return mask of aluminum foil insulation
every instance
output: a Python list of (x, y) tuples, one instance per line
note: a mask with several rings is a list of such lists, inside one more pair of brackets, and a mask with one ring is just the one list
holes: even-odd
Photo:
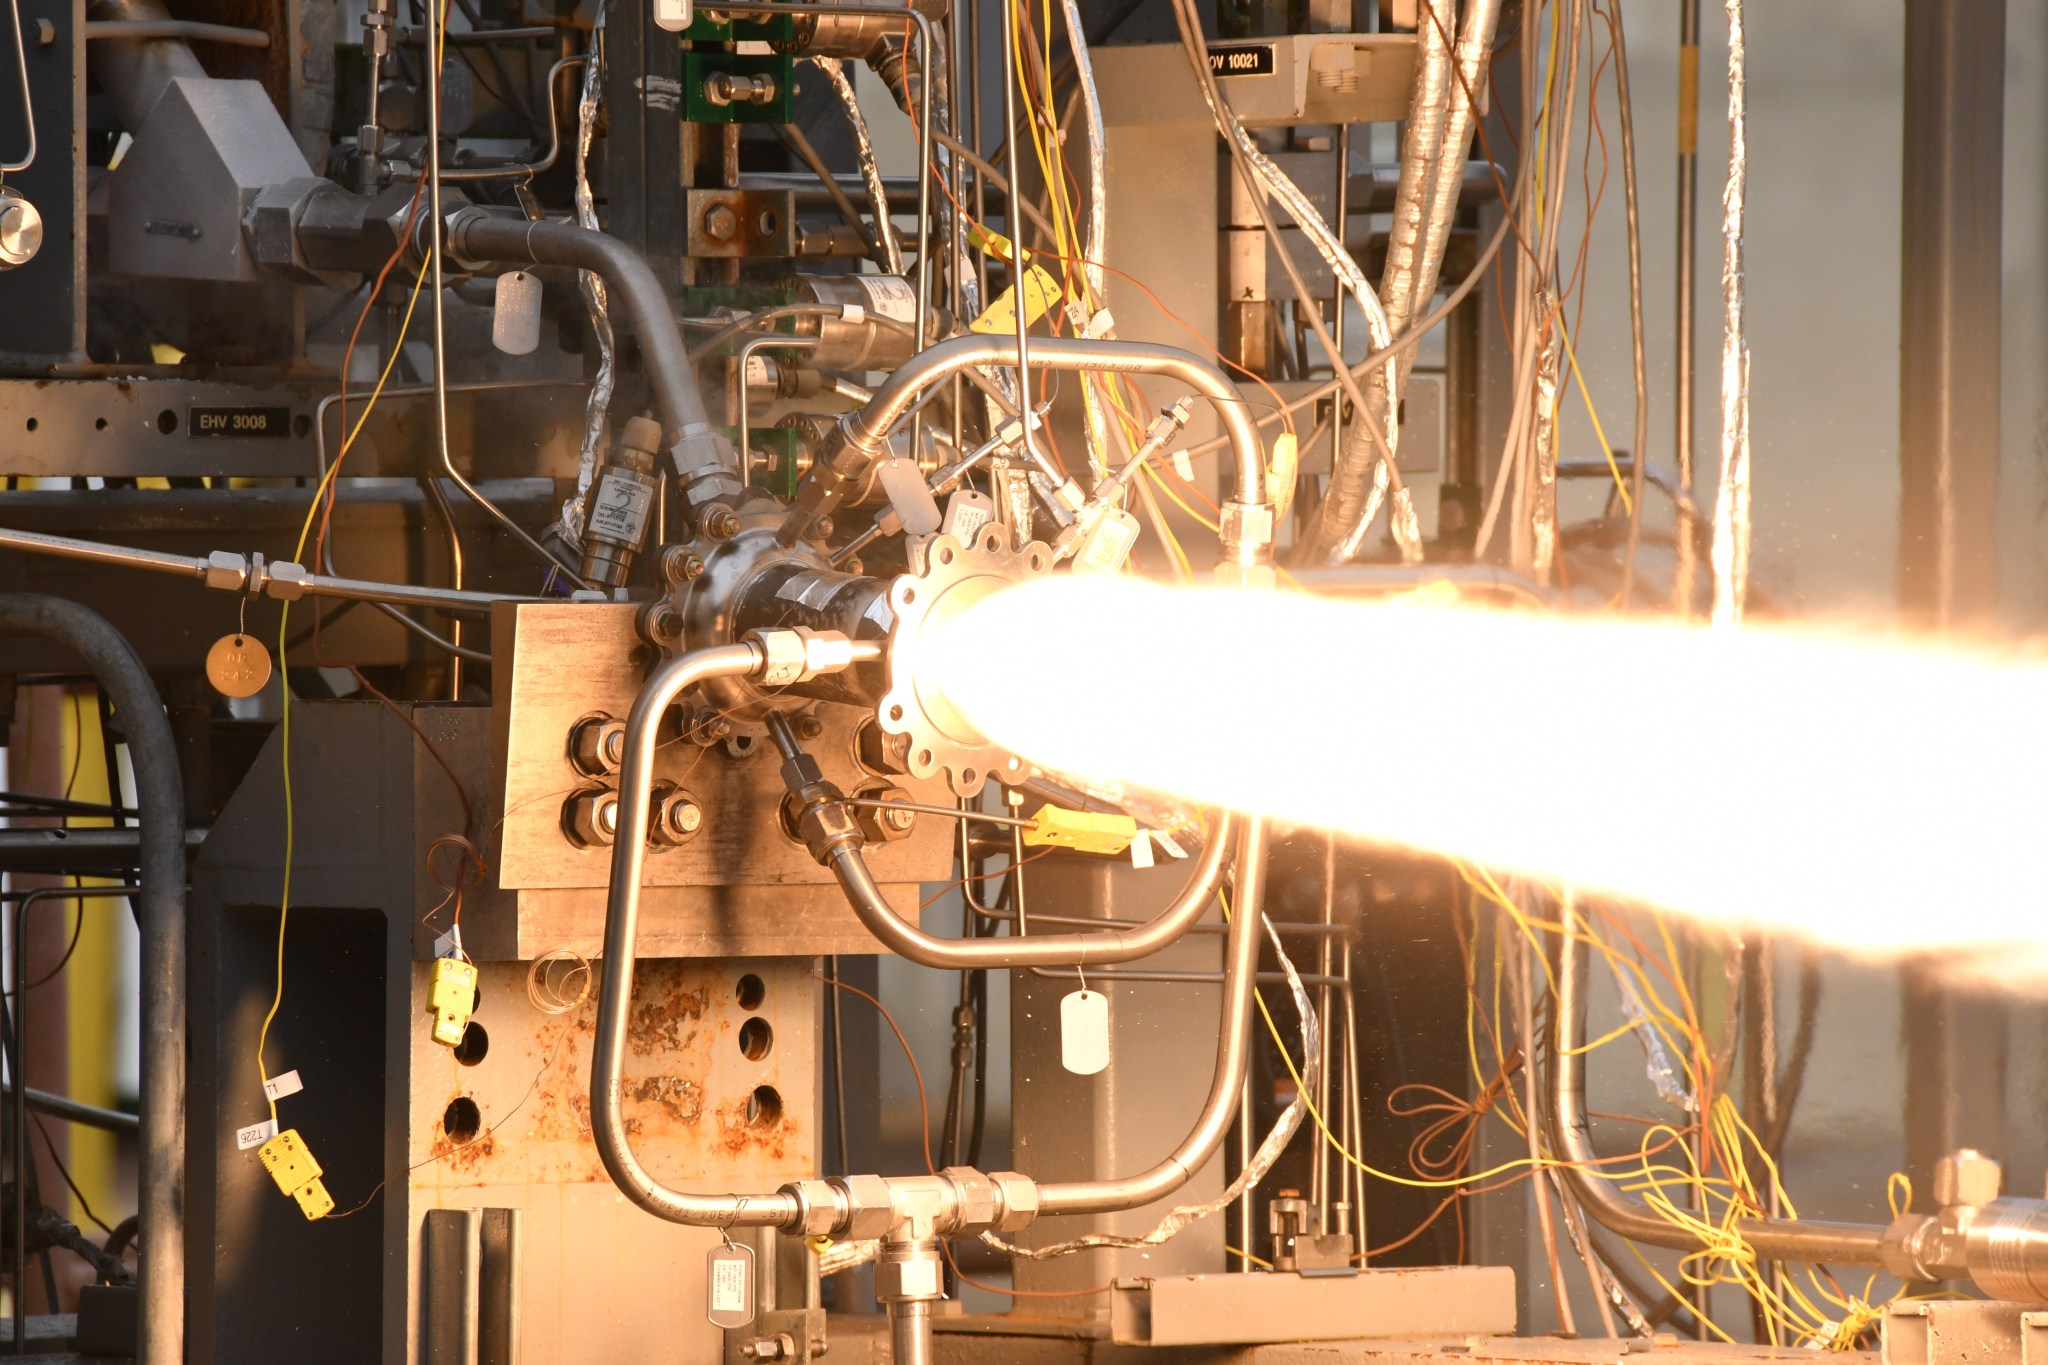
[[(1099, 312), (1107, 307), (1105, 262), (1106, 258), (1106, 147), (1101, 107), (1078, 0), (1062, 0), (1062, 11), (1072, 53), (1087, 132), (1088, 199), (1082, 254), (1082, 269), (1092, 307)], [(1083, 376), (1081, 386), (1091, 464), (1101, 473), (1109, 470), (1108, 421), (1093, 377)], [(1113, 328), (1107, 328), (1101, 335), (1113, 335)]]
[[(1368, 285), (1360, 267), (1334, 231), (1294, 182), (1261, 151), (1227, 106), (1218, 99), (1208, 79), (1197, 82), (1218, 129), (1237, 146), (1268, 196), (1279, 202), (1344, 288), (1359, 304), (1367, 323), (1368, 339), (1375, 350), (1387, 347), (1393, 338), (1388, 318), (1377, 294)], [(1418, 524), (1407, 489), (1395, 488), (1392, 532), (1405, 562), (1420, 562), (1422, 552)], [(1398, 438), (1397, 423), (1389, 419), (1383, 425), (1387, 451), (1380, 464), (1390, 466)], [(1383, 371), (1389, 414), (1399, 410), (1393, 398), (1398, 377), (1391, 363)], [(1393, 469), (1382, 469), (1389, 484), (1397, 483)]]
[(1728, 74), (1729, 161), (1723, 195), (1723, 254), (1722, 281), (1724, 313), (1721, 365), (1722, 470), (1714, 515), (1711, 558), (1715, 581), (1712, 620), (1715, 625), (1738, 624), (1744, 608), (1751, 534), (1749, 407), (1749, 358), (1744, 331), (1744, 277), (1742, 257), (1746, 184), (1746, 56), (1742, 0), (1725, 0), (1729, 29)]
[(886, 273), (899, 275), (903, 273), (901, 249), (896, 239), (886, 193), (869, 128), (852, 82), (839, 58), (813, 56), (810, 61), (823, 73), (832, 86), (851, 127), (862, 177), (869, 195)]
[(1560, 376), (1563, 357), (1556, 299), (1546, 293), (1543, 301), (1550, 316), (1548, 329), (1539, 355), (1535, 383), (1536, 406), (1533, 419), (1531, 476), (1528, 482), (1529, 560), (1522, 566), (1540, 585), (1549, 586), (1554, 574), (1558, 543), (1557, 477)]
[[(1434, 293), (1476, 123), (1476, 109), (1468, 93), (1484, 90), (1486, 63), (1499, 18), (1499, 0), (1474, 0), (1467, 6), (1454, 60), (1448, 39), (1456, 20), (1450, 0), (1425, 0), (1417, 15), (1421, 54), (1398, 187), (1393, 232), (1379, 294), (1394, 331), (1403, 331)], [(1384, 476), (1375, 475), (1361, 505), (1358, 491), (1376, 454), (1367, 425), (1354, 423), (1343, 449), (1337, 452), (1333, 477), (1311, 548), (1329, 562), (1342, 562), (1357, 556), (1377, 515)], [(1390, 364), (1386, 388), (1368, 391), (1368, 419), (1386, 431), (1390, 449), (1397, 449), (1398, 431), (1386, 413), (1398, 411), (1398, 394), (1414, 364), (1412, 350)], [(1411, 499), (1404, 487), (1395, 494), (1395, 538), (1404, 545), (1402, 519), (1409, 523), (1408, 535), (1420, 543)]]
[[(578, 459), (575, 493), (561, 507), (561, 527), (569, 544), (581, 545), (585, 518), (585, 503), (604, 448), (606, 422), (616, 380), (614, 335), (609, 315), (607, 289), (600, 275), (581, 270), (578, 280), (597, 344), (598, 363), (587, 401), (584, 432)], [(599, 6), (577, 107), (577, 136), (574, 169), (574, 208), (578, 225), (593, 231), (600, 229), (587, 167), (605, 78), (605, 6)]]
[(980, 1239), (989, 1246), (1022, 1259), (1041, 1260), (1093, 1249), (1134, 1249), (1161, 1244), (1190, 1225), (1231, 1206), (1266, 1175), (1299, 1128), (1307, 1113), (1308, 1095), (1313, 1094), (1320, 1074), (1320, 1037), (1316, 1011), (1271, 922), (1262, 915), (1262, 925), (1286, 977), (1299, 1019), (1304, 1063), (1296, 1097), (1277, 1120), (1236, 1179), (1216, 1197), (1200, 1204), (1177, 1207), (1149, 1232), (1137, 1237), (1091, 1234), (1036, 1248), (1024, 1248), (986, 1231)]

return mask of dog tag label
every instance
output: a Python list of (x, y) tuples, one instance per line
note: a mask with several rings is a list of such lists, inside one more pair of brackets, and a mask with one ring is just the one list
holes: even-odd
[(750, 1246), (727, 1244), (711, 1249), (707, 1261), (708, 1317), (713, 1325), (723, 1328), (744, 1327), (754, 1319), (754, 1254)]
[(1109, 1063), (1109, 1027), (1107, 995), (1084, 988), (1064, 997), (1061, 1003), (1062, 1061), (1067, 1071), (1080, 1075), (1093, 1075), (1105, 1070)]

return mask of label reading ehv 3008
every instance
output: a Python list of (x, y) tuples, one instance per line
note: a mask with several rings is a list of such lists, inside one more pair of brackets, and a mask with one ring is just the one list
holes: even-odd
[(192, 405), (188, 411), (187, 432), (192, 437), (282, 438), (291, 434), (292, 410), (288, 407), (218, 406)]

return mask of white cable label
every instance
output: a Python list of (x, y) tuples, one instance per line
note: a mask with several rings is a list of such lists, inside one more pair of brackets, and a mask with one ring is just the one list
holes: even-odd
[(653, 496), (653, 488), (649, 485), (622, 478), (607, 476), (601, 480), (588, 512), (587, 533), (600, 534), (620, 542), (637, 546), (643, 537)]
[(270, 1078), (264, 1084), (263, 1089), (267, 1098), (274, 1102), (279, 1099), (301, 1092), (304, 1088), (300, 1074), (294, 1069)]
[(875, 274), (861, 274), (853, 277), (868, 298), (868, 307), (880, 316), (907, 325), (913, 325), (917, 316), (916, 295), (909, 283), (900, 276)]
[(1188, 855), (1184, 848), (1166, 832), (1154, 830), (1150, 832), (1151, 836), (1168, 855), (1175, 859), (1185, 859)]
[(1130, 860), (1134, 868), (1141, 870), (1151, 869), (1155, 864), (1152, 841), (1148, 831), (1140, 829), (1129, 847)]
[(275, 1120), (266, 1120), (237, 1130), (235, 1136), (236, 1144), (239, 1150), (248, 1150), (261, 1145), (277, 1135), (279, 1130)]

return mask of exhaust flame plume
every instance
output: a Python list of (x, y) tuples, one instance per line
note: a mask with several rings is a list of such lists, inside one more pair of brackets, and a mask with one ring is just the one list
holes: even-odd
[[(1127, 579), (1049, 577), (993, 596), (962, 613), (928, 654), (936, 688), (990, 738), (1048, 769), (1411, 847), (1717, 920), (1798, 932), (1865, 954), (1934, 947), (2022, 947), (2048, 973), (2048, 925), (2039, 876), (2048, 807), (2048, 662), (2003, 660), (1889, 642), (1756, 629), (1717, 631), (1629, 620), (1531, 616), (1385, 600), (1368, 603), (1290, 593), (1168, 588)], [(1079, 660), (1087, 683), (1063, 682)]]

